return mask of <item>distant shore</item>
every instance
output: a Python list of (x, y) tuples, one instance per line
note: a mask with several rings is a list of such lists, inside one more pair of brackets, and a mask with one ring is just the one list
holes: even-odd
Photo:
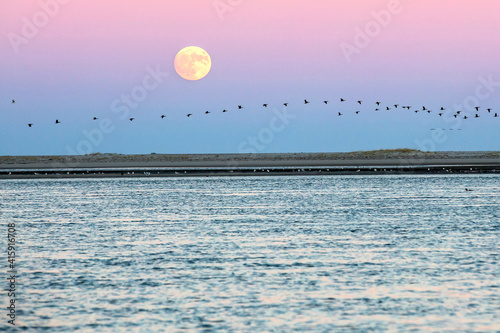
[(424, 152), (407, 149), (364, 151), (345, 153), (315, 153), (251, 154), (153, 154), (143, 155), (97, 154), (70, 156), (0, 156), (0, 178), (7, 179), (34, 178), (139, 177), (148, 176), (195, 176), (258, 175), (267, 174), (272, 175), (323, 174), (437, 173), (500, 173), (500, 152)]

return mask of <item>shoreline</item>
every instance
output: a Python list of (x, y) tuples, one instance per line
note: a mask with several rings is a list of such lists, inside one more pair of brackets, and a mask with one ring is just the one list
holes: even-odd
[(237, 169), (239, 170), (217, 169), (178, 169), (170, 168), (166, 170), (148, 169), (111, 169), (95, 169), (91, 170), (81, 169), (75, 169), (71, 171), (37, 170), (39, 171), (0, 172), (0, 180), (9, 179), (13, 180), (26, 179), (61, 179), (84, 178), (133, 178), (156, 177), (225, 177), (270, 176), (312, 176), (345, 175), (420, 175), (431, 174), (435, 175), (468, 174), (495, 174), (500, 175), (500, 167), (482, 166), (426, 166), (424, 167), (400, 167), (396, 168), (392, 167), (388, 168), (380, 167), (376, 168), (372, 167), (364, 167), (354, 168), (350, 167), (326, 168), (293, 168), (289, 169), (277, 168)]
[(0, 179), (76, 178), (152, 177), (190, 177), (284, 175), (334, 175), (399, 174), (464, 174), (479, 173), (500, 174), (500, 152), (435, 152), (429, 153), (406, 149), (345, 153), (298, 153), (276, 154), (193, 154), (171, 155), (156, 154), (144, 155), (96, 154), (78, 156), (0, 156)]

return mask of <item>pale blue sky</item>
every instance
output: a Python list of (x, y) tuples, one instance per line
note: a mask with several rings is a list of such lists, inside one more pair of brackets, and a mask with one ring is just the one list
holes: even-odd
[[(283, 1), (243, 1), (238, 5), (215, 8), (217, 1), (194, 0), (187, 2), (172, 1), (108, 2), (74, 0), (62, 5), (44, 23), (44, 10), (38, 1), (0, 3), (0, 53), (2, 73), (0, 77), (0, 155), (33, 155), (85, 153), (225, 153), (248, 152), (325, 152), (401, 148), (433, 150), (500, 150), (500, 119), (492, 116), (500, 111), (499, 21), (496, 17), (499, 1), (462, 2), (438, 1), (399, 1), (398, 7), (392, 8), (389, 1), (360, 1), (355, 4), (344, 1)], [(172, 66), (176, 52), (188, 45), (200, 46), (210, 54), (213, 62), (210, 74), (199, 82), (186, 81), (178, 76)], [(478, 118), (462, 120), (466, 111), (474, 118), (475, 112), (470, 106), (481, 106)], [(37, 31), (25, 37), (35, 19), (39, 19)], [(437, 115), (441, 106), (453, 113), (447, 117)], [(432, 109), (433, 113), (413, 112), (423, 106)], [(121, 98), (135, 93), (127, 107)], [(464, 112), (457, 118), (453, 117), (455, 105)], [(381, 111), (375, 112), (375, 101), (382, 101)], [(16, 41), (13, 36), (24, 38), (24, 42)], [(411, 111), (400, 108), (411, 104)], [(312, 103), (303, 105), (305, 97)], [(145, 80), (150, 90), (143, 89)]]

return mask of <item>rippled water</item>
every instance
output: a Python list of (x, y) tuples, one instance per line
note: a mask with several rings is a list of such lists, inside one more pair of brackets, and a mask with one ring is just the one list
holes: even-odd
[[(500, 176), (387, 176), (259, 177), (33, 180), (0, 181), (0, 205), (2, 226), (14, 221), (18, 229), (20, 286), (18, 321), (26, 327), (58, 331), (179, 331), (187, 329), (213, 331), (421, 331), (500, 331), (500, 267), (499, 263), (500, 201)], [(1, 326), (5, 327), (7, 309), (3, 309)], [(6, 293), (2, 292), (3, 304), (7, 304)], [(2, 249), (7, 248), (2, 235)]]

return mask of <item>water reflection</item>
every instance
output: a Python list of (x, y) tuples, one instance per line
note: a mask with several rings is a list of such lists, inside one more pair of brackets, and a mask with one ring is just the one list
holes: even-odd
[[(138, 330), (153, 331), (169, 328), (180, 330), (304, 331), (471, 331), (500, 330), (496, 320), (500, 314), (498, 306), (498, 256), (500, 177), (496, 176), (355, 176), (232, 178), (93, 179), (0, 181), (2, 220), (17, 223), (22, 244), (19, 254), (22, 262), (22, 323), (28, 327), (45, 327), (52, 331)], [(475, 192), (465, 193), (464, 187), (473, 187)]]

